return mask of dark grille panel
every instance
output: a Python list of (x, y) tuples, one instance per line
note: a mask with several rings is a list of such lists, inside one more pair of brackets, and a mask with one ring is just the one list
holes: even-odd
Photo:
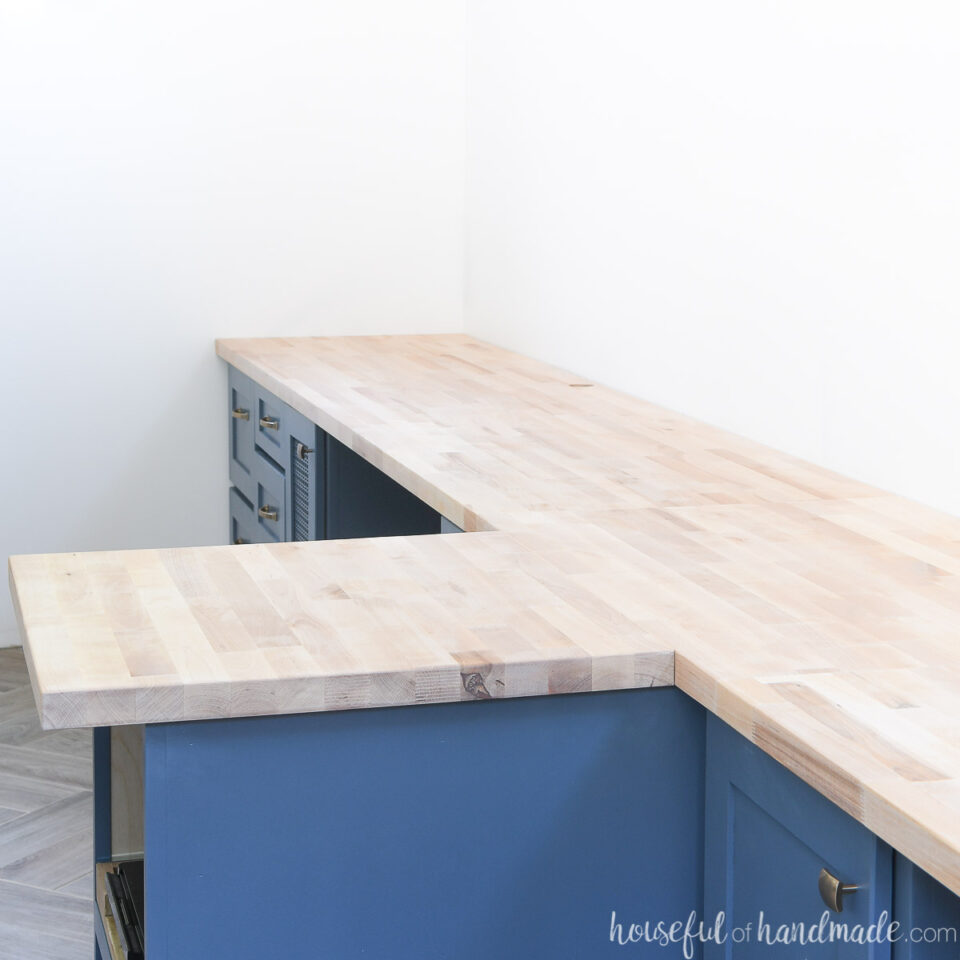
[(292, 473), (293, 541), (306, 541), (310, 539), (310, 508), (311, 466), (309, 456), (302, 459), (294, 448), (292, 459), (293, 463)]

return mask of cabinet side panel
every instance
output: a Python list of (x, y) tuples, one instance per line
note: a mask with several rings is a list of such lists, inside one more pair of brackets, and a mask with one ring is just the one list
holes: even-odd
[(895, 918), (901, 925), (901, 937), (894, 946), (894, 960), (956, 960), (960, 955), (960, 898), (899, 853), (895, 859), (895, 885), (894, 908)]
[[(610, 941), (612, 911), (621, 923), (682, 919), (702, 908), (703, 710), (677, 690), (663, 689), (169, 725), (165, 783), (151, 783), (148, 749), (148, 937), (152, 959), (205, 960), (214, 956), (259, 960), (268, 956), (390, 957), (394, 960), (623, 956), (624, 948)], [(166, 862), (161, 870), (151, 859), (161, 847)], [(164, 949), (154, 953), (161, 924)]]
[(112, 820), (111, 812), (111, 727), (100, 727), (93, 730), (93, 782), (94, 804), (94, 858), (97, 863), (111, 860)]
[(178, 889), (182, 860), (190, 858), (190, 851), (181, 841), (190, 831), (181, 831), (170, 821), (171, 791), (175, 786), (167, 772), (167, 747), (168, 733), (175, 725), (145, 725), (144, 732), (144, 877), (145, 911), (144, 922), (145, 956), (153, 960), (174, 960), (178, 955), (171, 943), (176, 943), (177, 937), (171, 928), (179, 922), (181, 914), (195, 915), (203, 909), (198, 903), (190, 910), (182, 909)]
[(143, 856), (143, 725), (130, 725), (111, 728), (111, 834), (112, 860)]

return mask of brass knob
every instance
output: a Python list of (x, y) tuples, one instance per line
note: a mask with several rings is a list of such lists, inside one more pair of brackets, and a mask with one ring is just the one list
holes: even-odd
[(845, 884), (824, 868), (820, 871), (818, 883), (819, 892), (824, 903), (831, 910), (838, 913), (843, 911), (843, 896), (859, 889), (859, 885)]
[(279, 430), (279, 420), (276, 418), (268, 416), (264, 416), (259, 419), (259, 426), (264, 429)]
[(278, 509), (267, 505), (259, 507), (258, 514), (260, 518), (276, 521), (278, 520)]
[(241, 408), (234, 408), (232, 411), (232, 416), (234, 419), (245, 420), (249, 421), (249, 410)]
[(235, 545), (240, 545), (248, 543), (246, 539), (238, 536), (233, 541)]

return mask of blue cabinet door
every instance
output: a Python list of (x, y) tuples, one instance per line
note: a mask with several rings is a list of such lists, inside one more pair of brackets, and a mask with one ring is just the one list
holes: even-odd
[(899, 938), (894, 945), (894, 960), (956, 960), (960, 955), (960, 898), (904, 857), (898, 854), (895, 859), (894, 906), (895, 918), (900, 925)]
[[(706, 960), (764, 958), (798, 960), (890, 960), (891, 942), (868, 944), (854, 942), (861, 928), (891, 919), (893, 851), (864, 827), (713, 715), (708, 715), (706, 761), (705, 880), (705, 911), (708, 924), (723, 910), (727, 937), (723, 944), (710, 943), (705, 952)], [(821, 895), (818, 882), (822, 869), (841, 881), (861, 888), (843, 898), (842, 912), (829, 911)], [(800, 923), (806, 931), (822, 923), (840, 924), (831, 943), (800, 943)]]
[(230, 446), (229, 476), (232, 484), (247, 500), (252, 502), (255, 496), (256, 484), (253, 474), (253, 468), (255, 452), (255, 422), (256, 410), (255, 387), (251, 380), (230, 366), (228, 376), (229, 403), (228, 407)]

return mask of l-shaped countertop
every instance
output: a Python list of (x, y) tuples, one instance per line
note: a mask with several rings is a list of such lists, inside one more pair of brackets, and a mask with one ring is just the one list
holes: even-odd
[(12, 557), (9, 572), (38, 708), (46, 728), (132, 724), (675, 685), (708, 708), (958, 894), (960, 891), (960, 520), (554, 368), (462, 335), (219, 340), (218, 354), (466, 530), (467, 534)]

